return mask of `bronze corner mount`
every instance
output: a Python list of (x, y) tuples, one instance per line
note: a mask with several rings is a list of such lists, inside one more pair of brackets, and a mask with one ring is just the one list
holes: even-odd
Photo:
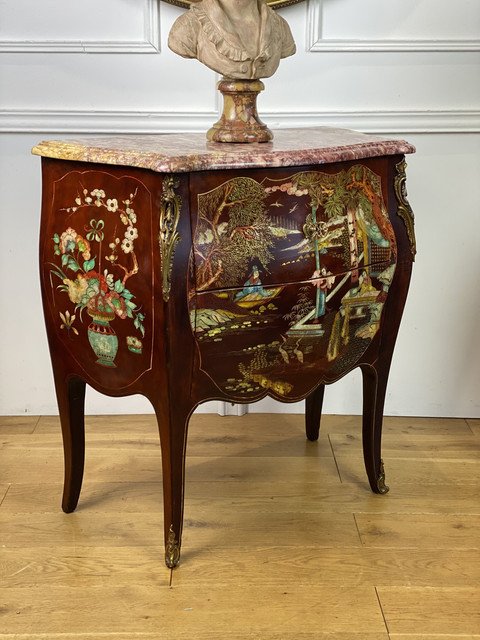
[(408, 202), (406, 184), (406, 171), (407, 163), (404, 158), (402, 161), (395, 165), (396, 173), (394, 180), (394, 188), (398, 204), (398, 214), (404, 222), (406, 227), (407, 233), (410, 243), (411, 251), (413, 259), (415, 259), (416, 251), (416, 241), (414, 225), (414, 214), (412, 208)]
[(180, 557), (180, 546), (178, 542), (172, 524), (169, 529), (169, 533), (165, 549), (165, 562), (167, 567), (171, 569), (175, 568), (178, 564)]
[(175, 188), (178, 187), (179, 181), (174, 175), (166, 175), (163, 180), (160, 210), (160, 219), (159, 224), (160, 228), (159, 235), (160, 254), (162, 273), (162, 292), (164, 301), (168, 302), (170, 296), (171, 284), (171, 277), (175, 248), (180, 238), (177, 229), (180, 215), (181, 199), (175, 192)]
[(381, 459), (380, 462), (380, 467), (379, 474), (377, 478), (377, 485), (378, 493), (380, 494), (384, 494), (388, 493), (389, 489), (389, 485), (386, 485), (385, 478), (385, 472), (383, 459)]

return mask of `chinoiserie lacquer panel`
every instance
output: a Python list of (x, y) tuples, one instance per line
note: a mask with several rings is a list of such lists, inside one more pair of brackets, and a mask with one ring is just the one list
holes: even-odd
[(198, 196), (194, 225), (193, 268), (189, 296), (190, 320), (200, 354), (201, 367), (223, 392), (234, 398), (252, 399), (266, 393), (284, 400), (294, 400), (304, 396), (318, 383), (332, 381), (354, 367), (379, 331), (384, 303), (395, 272), (396, 258), (395, 236), (383, 197), (380, 177), (367, 167), (359, 164), (338, 172), (302, 171), (275, 180), (271, 178), (235, 177)]
[(132, 384), (144, 371), (151, 369), (153, 338), (153, 220), (152, 197), (147, 187), (137, 179), (126, 175), (119, 177), (103, 171), (72, 171), (54, 183), (51, 224), (45, 235), (43, 277), (54, 328), (65, 348), (89, 376), (106, 387)]
[(247, 278), (260, 278), (264, 285), (289, 283), (318, 278), (322, 275), (343, 273), (351, 269), (355, 271), (362, 265), (390, 262), (396, 253), (395, 239), (383, 197), (380, 177), (365, 165), (354, 165), (350, 169), (331, 174), (318, 171), (302, 171), (283, 178), (274, 180), (267, 177), (260, 181), (250, 177), (236, 177), (219, 185), (208, 192), (198, 194), (194, 232), (195, 287), (197, 292), (243, 286)]

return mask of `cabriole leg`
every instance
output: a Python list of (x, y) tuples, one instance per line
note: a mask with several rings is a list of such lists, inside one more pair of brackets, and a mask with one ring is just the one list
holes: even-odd
[(385, 474), (381, 451), (382, 426), (387, 384), (394, 349), (408, 290), (413, 263), (409, 262), (397, 266), (384, 311), (382, 334), (377, 353), (376, 360), (371, 364), (366, 363), (361, 365), (363, 377), (363, 451), (366, 470), (371, 488), (374, 493), (383, 494), (387, 493), (389, 489), (385, 482)]
[(305, 399), (305, 421), (307, 440), (314, 441), (318, 440), (319, 434), (322, 411), (325, 387), (325, 385), (321, 384)]
[(85, 449), (84, 414), (85, 393), (86, 385), (84, 381), (77, 377), (71, 377), (67, 379), (59, 374), (54, 377), (62, 431), (64, 455), (64, 489), (62, 503), (62, 508), (65, 513), (74, 512), (79, 499), (83, 478)]
[(385, 475), (383, 461), (381, 457), (381, 444), (383, 415), (389, 367), (379, 367), (371, 365), (362, 365), (363, 379), (363, 451), (365, 466), (371, 488), (374, 493), (383, 494), (388, 492), (389, 488), (385, 483)]
[(183, 411), (175, 407), (158, 406), (158, 403), (154, 403), (160, 436), (162, 460), (164, 511), (165, 563), (168, 568), (176, 567), (180, 559), (181, 540), (183, 525), (184, 489), (185, 479), (185, 460), (189, 411)]

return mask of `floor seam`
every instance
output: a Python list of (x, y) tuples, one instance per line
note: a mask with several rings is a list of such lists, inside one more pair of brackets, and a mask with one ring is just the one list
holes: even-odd
[(1, 507), (8, 493), (9, 492), (12, 485), (12, 483), (8, 483), (8, 485), (7, 489), (5, 493), (0, 501), (0, 507)]
[(339, 467), (338, 465), (333, 446), (330, 436), (330, 434), (327, 434), (328, 442), (329, 440), (330, 447), (333, 457), (341, 485), (343, 482)]
[(38, 415), (40, 416), (37, 416), (37, 422), (36, 420), (35, 425), (30, 435), (33, 435), (35, 433), (38, 426), (41, 418), (42, 416)]
[(476, 434), (473, 430), (470, 424), (468, 419), (467, 418), (463, 418), (463, 420), (472, 434), (473, 435), (475, 436)]
[(378, 592), (377, 588), (378, 587), (374, 586), (375, 592), (380, 609), (385, 626), (387, 634), (388, 634), (390, 638), (390, 632), (387, 621), (385, 617), (385, 616), (381, 602)]
[(361, 547), (363, 547), (365, 546), (363, 541), (356, 517), (355, 513), (352, 513), (358, 536), (360, 541)]

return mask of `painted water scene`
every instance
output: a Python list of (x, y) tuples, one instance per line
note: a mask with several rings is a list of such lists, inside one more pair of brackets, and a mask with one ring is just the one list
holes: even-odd
[[(311, 372), (318, 372), (318, 382), (325, 381), (326, 369), (333, 380), (355, 366), (379, 330), (384, 302), (395, 272), (396, 249), (394, 232), (388, 219), (379, 177), (361, 164), (334, 174), (317, 171), (299, 172), (281, 180), (255, 180), (249, 177), (236, 177), (199, 196), (193, 247), (193, 276), (190, 283), (189, 303), (191, 324), (199, 349), (202, 368), (221, 390), (238, 399), (257, 397), (266, 393), (284, 400), (294, 400), (309, 391), (303, 386), (314, 379)], [(232, 360), (237, 360), (236, 375), (232, 377)]]

